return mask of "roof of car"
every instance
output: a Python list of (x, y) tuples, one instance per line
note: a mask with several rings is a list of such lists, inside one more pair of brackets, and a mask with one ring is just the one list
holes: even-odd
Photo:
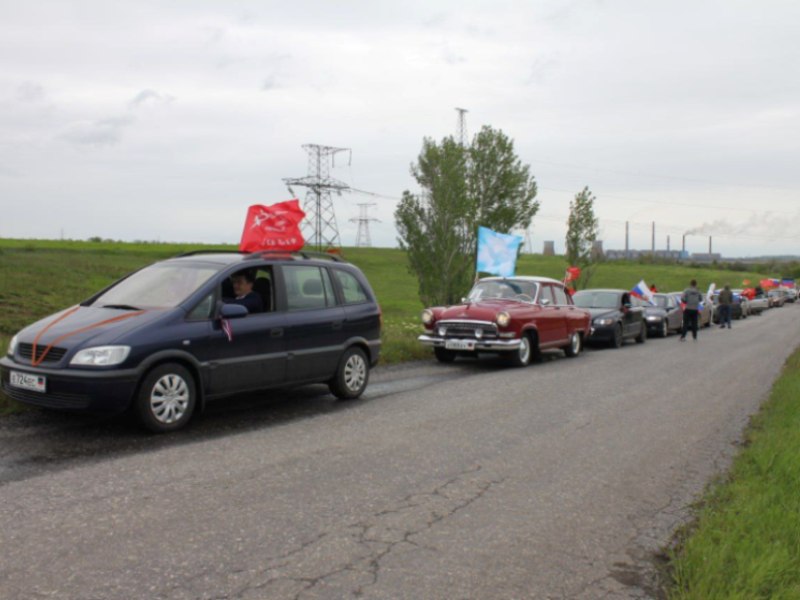
[(224, 265), (250, 261), (258, 259), (280, 261), (291, 261), (312, 260), (345, 263), (342, 258), (334, 254), (313, 252), (294, 252), (264, 251), (249, 253), (234, 251), (206, 250), (200, 250), (186, 253), (167, 259), (171, 261), (200, 261)]
[(588, 292), (601, 292), (622, 293), (630, 293), (630, 291), (621, 289), (601, 288), (591, 288), (587, 289), (581, 290), (575, 293)]

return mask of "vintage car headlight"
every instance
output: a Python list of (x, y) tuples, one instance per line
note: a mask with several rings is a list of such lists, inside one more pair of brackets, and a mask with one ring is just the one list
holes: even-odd
[(8, 346), (7, 353), (10, 357), (14, 355), (18, 340), (18, 336), (14, 335), (11, 339)]
[(434, 318), (433, 312), (429, 309), (424, 309), (421, 314), (421, 319), (424, 324), (427, 325), (431, 324), (433, 322)]
[(506, 327), (510, 322), (510, 314), (504, 311), (497, 314), (496, 319), (496, 323), (501, 327)]
[(116, 365), (122, 363), (128, 356), (130, 352), (130, 346), (103, 346), (99, 347), (88, 348), (80, 351), (71, 359), (70, 365), (83, 366), (103, 366)]
[(606, 326), (611, 325), (615, 322), (613, 318), (601, 318), (596, 320), (595, 319), (594, 324), (600, 326)]

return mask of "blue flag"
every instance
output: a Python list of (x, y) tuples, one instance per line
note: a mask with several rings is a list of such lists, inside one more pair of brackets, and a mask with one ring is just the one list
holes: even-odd
[(514, 276), (518, 248), (524, 240), (521, 236), (510, 234), (501, 234), (487, 228), (478, 226), (478, 246), (477, 271), (505, 277)]

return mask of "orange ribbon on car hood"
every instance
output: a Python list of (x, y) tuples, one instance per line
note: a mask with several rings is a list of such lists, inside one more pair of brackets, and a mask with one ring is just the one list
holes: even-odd
[(124, 320), (145, 313), (145, 309), (121, 315), (71, 331), (56, 338), (45, 348), (41, 355), (37, 359), (37, 347), (40, 337), (45, 333), (53, 326), (77, 311), (81, 307), (78, 305), (69, 310), (50, 323), (41, 331), (36, 336), (33, 343), (31, 362), (32, 366), (37, 367), (42, 363), (49, 352), (57, 343), (73, 335), (80, 333), (108, 324)]

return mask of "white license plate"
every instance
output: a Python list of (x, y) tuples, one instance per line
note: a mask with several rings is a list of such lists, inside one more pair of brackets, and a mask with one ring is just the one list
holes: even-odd
[(445, 348), (449, 350), (460, 350), (473, 351), (475, 348), (475, 342), (472, 340), (445, 340)]
[(10, 382), (11, 386), (24, 389), (40, 392), (46, 392), (46, 377), (42, 376), (12, 371), (10, 373)]

